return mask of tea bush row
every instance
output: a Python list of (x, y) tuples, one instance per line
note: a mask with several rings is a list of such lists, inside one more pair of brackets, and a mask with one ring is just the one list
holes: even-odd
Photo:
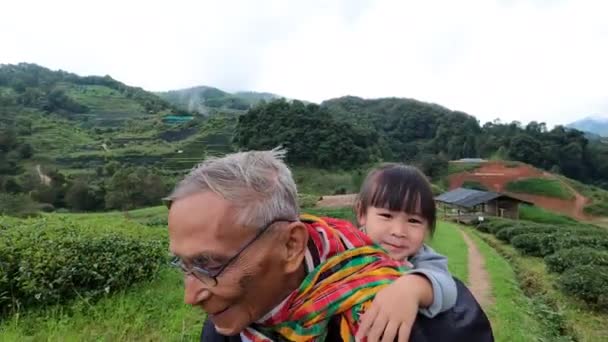
[(167, 245), (166, 230), (146, 228), (142, 225), (112, 218), (93, 224), (72, 219), (48, 216), (40, 218), (17, 221), (0, 218), (0, 246), (0, 314), (14, 312), (22, 308), (31, 306), (63, 303), (77, 296), (94, 297), (120, 289), (126, 288), (135, 282), (152, 278), (167, 259)]

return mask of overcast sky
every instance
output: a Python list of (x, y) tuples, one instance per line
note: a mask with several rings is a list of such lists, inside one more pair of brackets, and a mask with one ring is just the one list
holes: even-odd
[(126, 1), (49, 1), (1, 0), (0, 5), (0, 63), (30, 62), (83, 75), (109, 75), (125, 83), (155, 91), (176, 89), (199, 85), (210, 85), (231, 91), (244, 90), (266, 91), (289, 97), (318, 102), (338, 96), (353, 95), (369, 98), (396, 96), (432, 102), (476, 116), (482, 123), (498, 118), (504, 121), (545, 121), (550, 125), (567, 123), (589, 115), (608, 116), (608, 1), (531, 0), (525, 1), (457, 0), (378, 1), (355, 0), (332, 1), (326, 0), (288, 1), (251, 0), (233, 1)]

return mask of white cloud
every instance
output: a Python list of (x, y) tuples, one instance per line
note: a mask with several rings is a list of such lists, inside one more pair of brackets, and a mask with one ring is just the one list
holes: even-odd
[(608, 75), (608, 21), (604, 19), (608, 4), (602, 1), (435, 1), (266, 1), (106, 1), (95, 4), (81, 1), (13, 1), (0, 4), (4, 19), (0, 23), (0, 63), (34, 62), (55, 69), (59, 68), (81, 74), (109, 74), (123, 82), (153, 90), (164, 90), (204, 84), (231, 90), (249, 89), (274, 92), (290, 97), (316, 101), (349, 94), (365, 97), (399, 96), (434, 102), (475, 115), (483, 122), (499, 117), (504, 121), (545, 121), (551, 124), (563, 124), (591, 114), (608, 115), (608, 97), (604, 85)]

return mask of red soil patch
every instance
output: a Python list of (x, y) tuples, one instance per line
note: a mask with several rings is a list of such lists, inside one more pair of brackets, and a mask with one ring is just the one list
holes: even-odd
[(492, 191), (505, 193), (513, 197), (521, 199), (533, 203), (537, 206), (567, 215), (579, 220), (586, 220), (591, 219), (583, 212), (584, 206), (588, 203), (588, 199), (583, 196), (566, 183), (562, 182), (562, 185), (568, 188), (575, 194), (575, 198), (571, 200), (566, 200), (542, 196), (528, 194), (505, 192), (504, 190), (507, 183), (517, 180), (532, 177), (556, 179), (549, 173), (537, 169), (527, 165), (521, 165), (514, 167), (507, 167), (504, 163), (498, 162), (489, 162), (470, 172), (464, 172), (453, 175), (449, 177), (450, 189), (461, 187), (465, 181), (472, 181), (479, 182), (487, 188)]

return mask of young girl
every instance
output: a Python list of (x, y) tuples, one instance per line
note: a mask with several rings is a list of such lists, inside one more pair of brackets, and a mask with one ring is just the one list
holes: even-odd
[(447, 258), (436, 253), (423, 243), (426, 237), (434, 235), (436, 216), (435, 202), (430, 185), (425, 176), (417, 168), (400, 164), (386, 164), (369, 173), (364, 182), (355, 204), (357, 219), (362, 230), (368, 234), (372, 240), (385, 249), (395, 259), (402, 260), (413, 269), (378, 294), (362, 319), (357, 338), (367, 337), (369, 341), (393, 341), (397, 336), (399, 341), (407, 341), (412, 326), (418, 312), (430, 318), (454, 306), (457, 296), (457, 290), (455, 282), (447, 268)]

